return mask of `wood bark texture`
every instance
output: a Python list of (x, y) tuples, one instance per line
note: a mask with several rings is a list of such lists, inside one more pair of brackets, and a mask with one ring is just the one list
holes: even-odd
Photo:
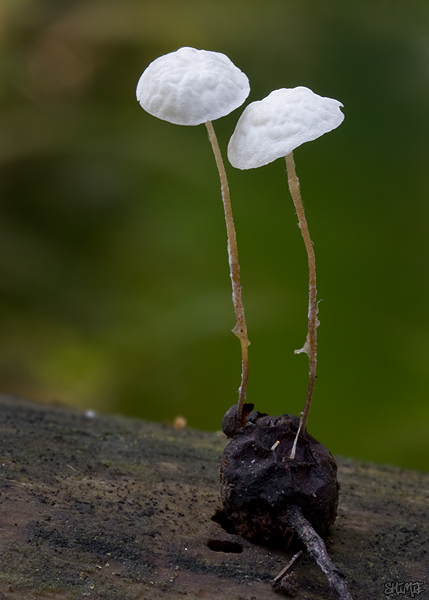
[[(16, 397), (0, 396), (0, 600), (58, 599), (127, 600), (274, 600), (282, 597), (272, 589), (271, 582), (297, 551), (259, 546), (223, 529), (212, 517), (220, 507), (218, 478), (220, 455), (227, 441), (222, 433), (207, 433), (185, 428), (176, 432), (171, 426), (99, 415), (89, 416), (75, 410), (34, 403)], [(344, 571), (353, 600), (376, 600), (384, 598), (429, 598), (429, 475), (335, 457), (339, 465), (340, 497), (338, 516), (326, 544), (332, 561)], [(297, 600), (335, 599), (325, 577), (306, 553), (293, 567), (299, 585)], [(401, 594), (386, 595), (390, 582), (420, 582), (417, 595), (412, 596), (410, 586)]]

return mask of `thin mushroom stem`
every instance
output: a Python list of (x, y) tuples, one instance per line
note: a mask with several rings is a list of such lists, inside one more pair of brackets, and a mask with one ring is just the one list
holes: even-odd
[(305, 344), (303, 348), (299, 350), (294, 350), (296, 354), (304, 352), (308, 355), (309, 361), (309, 381), (304, 409), (301, 414), (300, 423), (290, 456), (291, 460), (295, 458), (296, 448), (300, 432), (305, 429), (311, 404), (316, 375), (317, 355), (317, 327), (319, 324), (317, 317), (318, 313), (316, 282), (316, 272), (315, 255), (312, 241), (310, 236), (300, 192), (298, 178), (296, 174), (293, 151), (285, 157), (287, 170), (289, 188), (295, 207), (301, 232), (305, 245), (308, 257), (309, 281), (308, 331)]
[(206, 125), (208, 132), (209, 138), (214, 154), (217, 167), (219, 173), (225, 217), (228, 243), (228, 255), (232, 288), (232, 296), (236, 320), (236, 324), (232, 331), (240, 340), (242, 357), (242, 367), (241, 384), (239, 390), (239, 395), (237, 417), (238, 424), (241, 424), (243, 407), (246, 395), (249, 362), (248, 357), (248, 347), (250, 343), (247, 334), (247, 328), (242, 298), (242, 291), (240, 281), (240, 268), (238, 258), (238, 252), (235, 227), (233, 217), (228, 183), (224, 165), (217, 138), (211, 121), (207, 121)]

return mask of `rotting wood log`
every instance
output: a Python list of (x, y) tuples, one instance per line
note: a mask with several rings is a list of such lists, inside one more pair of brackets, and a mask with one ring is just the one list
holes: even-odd
[[(220, 455), (227, 441), (222, 433), (207, 433), (186, 428), (176, 431), (170, 426), (130, 419), (87, 414), (75, 410), (36, 403), (9, 396), (0, 396), (0, 549), (1, 555), (0, 600), (58, 599), (133, 600), (178, 600), (182, 598), (212, 600), (274, 600), (280, 596), (272, 589), (271, 581), (289, 561), (293, 553), (257, 545), (226, 531), (211, 518), (220, 507), (218, 476)], [(339, 466), (340, 494), (338, 516), (326, 543), (332, 561), (344, 571), (353, 600), (370, 600), (386, 597), (429, 599), (429, 474), (382, 466), (336, 457)], [(314, 562), (306, 555), (292, 568), (299, 583), (298, 600), (331, 600), (335, 597)]]

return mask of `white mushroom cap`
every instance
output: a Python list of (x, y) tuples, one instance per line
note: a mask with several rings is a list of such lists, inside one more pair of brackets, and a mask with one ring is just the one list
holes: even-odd
[(234, 65), (227, 56), (221, 53), (184, 47), (176, 51), (159, 57), (149, 65), (140, 78), (136, 90), (137, 99), (145, 110), (152, 115), (175, 124), (184, 125), (196, 125), (217, 119), (230, 113), (242, 104), (250, 93), (248, 77)]
[(248, 169), (262, 166), (287, 155), (303, 143), (311, 141), (336, 128), (342, 123), (344, 116), (340, 109), (343, 105), (337, 100), (319, 96), (306, 87), (298, 87), (291, 89), (281, 89), (271, 92), (266, 98), (261, 101), (254, 102), (247, 106), (239, 120), (228, 146), (228, 157), (231, 164), (238, 169)]

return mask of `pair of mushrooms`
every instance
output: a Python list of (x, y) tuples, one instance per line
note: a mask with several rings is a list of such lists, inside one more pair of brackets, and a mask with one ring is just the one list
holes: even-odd
[[(142, 74), (137, 87), (137, 98), (141, 105), (149, 114), (175, 124), (193, 126), (205, 123), (219, 172), (228, 238), (228, 251), (233, 301), (236, 317), (236, 325), (232, 331), (240, 339), (242, 354), (242, 372), (237, 414), (237, 427), (244, 425), (243, 406), (245, 401), (248, 376), (248, 350), (249, 342), (242, 298), (236, 236), (225, 169), (212, 121), (228, 114), (243, 104), (250, 92), (249, 79), (224, 54), (184, 47), (176, 51), (160, 57), (153, 61)], [(304, 347), (294, 353), (306, 352), (309, 358), (309, 382), (306, 400), (299, 427), (290, 457), (295, 458), (296, 446), (300, 432), (305, 429), (312, 397), (316, 373), (317, 351), (317, 315), (315, 255), (304, 212), (293, 157), (293, 150), (302, 144), (315, 139), (339, 126), (344, 118), (339, 101), (319, 96), (304, 86), (291, 89), (280, 89), (272, 92), (265, 99), (249, 104), (241, 116), (228, 145), (228, 158), (233, 167), (244, 170), (263, 166), (281, 157), (285, 157), (290, 191), (296, 210), (308, 257), (309, 280), (308, 332)]]

